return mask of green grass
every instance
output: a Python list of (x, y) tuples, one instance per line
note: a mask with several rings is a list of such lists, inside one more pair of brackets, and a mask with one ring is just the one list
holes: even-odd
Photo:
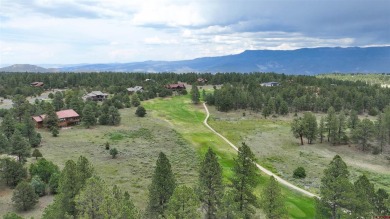
[[(162, 99), (156, 99), (145, 102), (144, 105), (148, 113), (166, 120), (183, 136), (183, 138), (192, 143), (196, 149), (197, 153), (202, 157), (210, 146), (217, 154), (219, 158), (219, 161), (223, 169), (223, 174), (225, 183), (229, 183), (229, 179), (232, 175), (231, 169), (233, 165), (233, 159), (237, 153), (219, 137), (214, 134), (205, 127), (202, 123), (205, 117), (205, 113), (201, 104), (194, 106), (196, 105), (191, 104), (189, 96), (175, 96), (177, 97)], [(302, 195), (283, 187), (283, 193), (286, 198), (286, 203), (291, 218), (314, 218), (314, 203), (313, 199)], [(259, 177), (260, 184), (256, 189), (256, 193), (259, 197), (262, 189), (269, 178), (269, 177), (261, 173)], [(240, 136), (234, 133), (229, 133), (226, 137), (230, 140), (235, 139), (235, 140), (240, 139)], [(237, 127), (245, 129), (241, 124), (232, 124), (231, 127)], [(276, 127), (265, 125), (264, 127), (274, 130)], [(226, 126), (222, 129), (228, 129)]]

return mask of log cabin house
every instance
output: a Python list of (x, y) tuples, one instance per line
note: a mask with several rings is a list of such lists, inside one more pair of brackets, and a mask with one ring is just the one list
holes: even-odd
[(37, 87), (43, 87), (44, 85), (44, 83), (42, 82), (34, 82), (30, 83), (30, 86)]
[(169, 84), (165, 86), (166, 88), (171, 90), (174, 91), (181, 91), (186, 89), (185, 85), (181, 83), (177, 83), (179, 84)]
[[(80, 122), (80, 118), (79, 114), (72, 109), (66, 109), (68, 110), (63, 110), (56, 112), (58, 119), (58, 126), (60, 127), (64, 127), (77, 124)], [(32, 118), (36, 124), (35, 127), (38, 128), (42, 128), (43, 126), (43, 122), (46, 115), (41, 115), (37, 116), (33, 116)]]

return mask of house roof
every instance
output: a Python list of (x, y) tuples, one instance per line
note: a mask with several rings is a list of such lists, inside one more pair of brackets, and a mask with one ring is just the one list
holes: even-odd
[(169, 88), (185, 88), (185, 85), (181, 83), (177, 84), (170, 84), (165, 87)]
[(109, 95), (100, 91), (93, 91), (89, 94), (97, 95), (106, 96), (107, 96)]
[(29, 84), (32, 86), (39, 87), (44, 85), (44, 83), (42, 82), (33, 82)]
[(143, 90), (143, 87), (141, 86), (137, 86), (133, 87), (127, 88), (127, 91), (131, 92), (135, 92)]
[[(58, 111), (56, 112), (58, 119), (62, 119), (75, 117), (79, 117), (79, 114), (72, 109), (66, 109), (68, 110), (64, 110)], [(44, 113), (43, 115), (35, 116), (31, 117), (33, 118), (35, 122), (40, 123), (38, 122), (43, 122), (46, 116)]]
[(69, 110), (63, 110), (56, 112), (57, 115), (59, 119), (68, 118), (75, 117), (79, 117), (79, 114), (72, 109), (67, 109)]

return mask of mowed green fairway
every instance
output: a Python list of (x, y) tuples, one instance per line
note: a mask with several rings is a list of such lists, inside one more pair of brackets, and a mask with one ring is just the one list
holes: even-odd
[[(195, 148), (199, 156), (202, 156), (206, 152), (209, 146), (216, 152), (219, 157), (219, 161), (223, 168), (223, 174), (225, 179), (225, 183), (229, 184), (229, 178), (232, 174), (231, 168), (233, 164), (233, 159), (237, 153), (227, 144), (220, 138), (207, 129), (202, 123), (205, 117), (205, 113), (201, 104), (197, 105), (191, 104), (189, 95), (185, 96), (176, 96), (172, 98), (158, 99), (150, 100), (143, 103), (148, 112), (148, 116), (157, 117), (168, 121), (174, 129), (183, 136), (183, 138), (191, 143)], [(283, 192), (286, 198), (286, 203), (291, 218), (314, 218), (314, 200), (290, 190), (283, 188)], [(256, 190), (257, 196), (261, 196), (261, 189), (270, 178), (259, 172), (259, 177), (260, 185)], [(258, 211), (259, 216), (263, 214)], [(240, 129), (240, 125), (235, 128)]]

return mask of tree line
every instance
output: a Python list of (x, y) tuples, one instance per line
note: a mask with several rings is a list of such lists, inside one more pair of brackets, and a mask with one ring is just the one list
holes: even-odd
[(378, 154), (390, 149), (390, 106), (388, 106), (382, 112), (377, 115), (376, 121), (371, 121), (369, 118), (359, 119), (357, 111), (352, 110), (348, 112), (343, 110), (337, 113), (333, 107), (329, 108), (326, 115), (321, 117), (318, 125), (316, 116), (311, 112), (305, 112), (302, 117), (294, 118), (291, 124), (291, 131), (296, 138), (299, 138), (302, 145), (304, 144), (304, 138), (306, 138), (308, 144), (318, 141), (321, 143), (325, 141), (332, 145), (336, 145), (347, 144), (351, 142), (355, 143), (360, 146), (362, 151), (367, 151), (368, 149), (372, 149), (373, 154)]

